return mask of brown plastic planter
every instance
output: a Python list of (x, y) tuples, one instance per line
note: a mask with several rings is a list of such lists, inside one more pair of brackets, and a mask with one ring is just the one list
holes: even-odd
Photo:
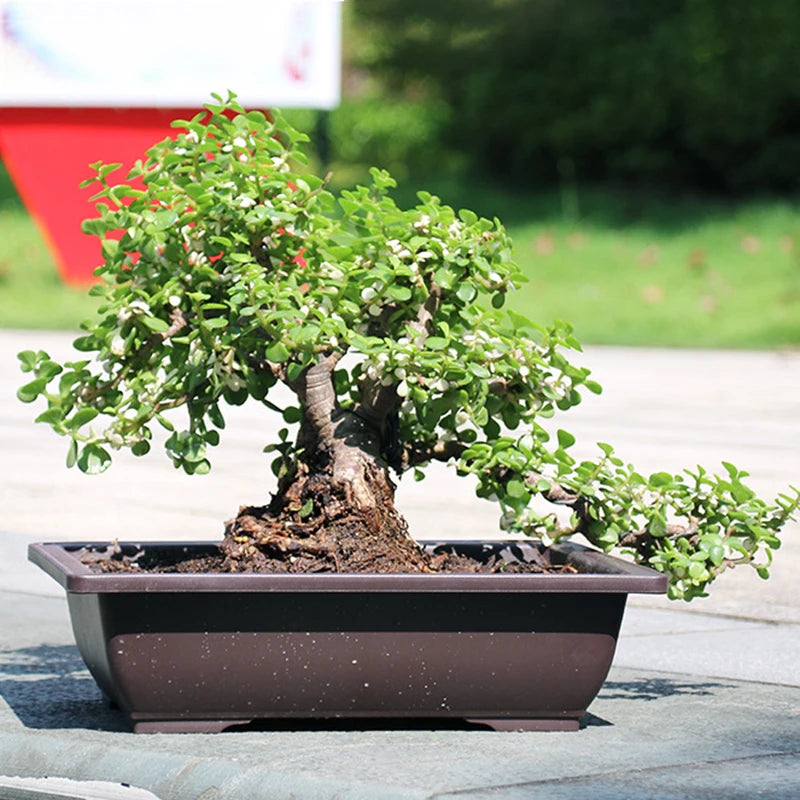
[[(128, 715), (136, 732), (211, 732), (258, 719), (368, 717), (465, 718), (501, 730), (575, 730), (610, 669), (627, 593), (663, 593), (667, 587), (664, 575), (575, 545), (557, 545), (554, 558), (573, 563), (582, 574), (310, 574), (93, 574), (77, 557), (78, 550), (98, 543), (31, 544), (28, 556), (66, 589), (75, 638), (84, 661), (102, 690)], [(532, 542), (426, 543), (429, 548), (452, 547), (475, 556), (503, 552), (506, 558), (524, 560), (538, 545)], [(147, 550), (197, 555), (216, 550), (214, 543), (147, 543)], [(123, 543), (123, 551), (136, 552), (141, 546)]]

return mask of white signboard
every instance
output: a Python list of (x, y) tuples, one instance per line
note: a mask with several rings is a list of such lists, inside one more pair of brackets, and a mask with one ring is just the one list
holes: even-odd
[(213, 2), (106, 0), (0, 1), (0, 106), (196, 107), (210, 100), (212, 91), (225, 97), (230, 89), (246, 107), (288, 107), (333, 108), (340, 98), (341, 4), (335, 0), (219, 0)]

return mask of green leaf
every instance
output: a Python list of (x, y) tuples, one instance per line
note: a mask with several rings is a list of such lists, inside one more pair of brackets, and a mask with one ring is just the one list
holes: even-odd
[(248, 370), (246, 374), (246, 382), (248, 390), (253, 398), (260, 401), (264, 399), (269, 388), (265, 380), (266, 373)]
[(110, 465), (111, 461), (111, 457), (105, 449), (95, 443), (90, 443), (85, 446), (78, 457), (77, 464), (80, 470), (85, 473), (90, 475), (103, 473)]
[(38, 360), (35, 351), (30, 350), (19, 352), (17, 356), (21, 363), (21, 370), (28, 373), (34, 369)]
[(78, 455), (78, 443), (74, 438), (70, 443), (68, 450), (66, 461), (66, 467), (71, 468), (76, 464)]
[(41, 422), (53, 425), (60, 423), (63, 419), (63, 412), (61, 408), (57, 407), (53, 407), (46, 410), (35, 419), (35, 422)]
[(73, 430), (77, 430), (82, 426), (94, 419), (99, 413), (98, 409), (91, 407), (84, 407), (79, 409), (68, 422), (68, 426)]
[(228, 323), (228, 319), (225, 317), (214, 317), (209, 319), (205, 319), (203, 323), (205, 327), (213, 329), (217, 329), (225, 327)]
[(653, 513), (648, 522), (648, 532), (655, 537), (660, 537), (666, 535), (666, 520), (662, 513), (657, 512)]
[(206, 459), (195, 461), (183, 461), (183, 468), (186, 473), (190, 475), (204, 475), (209, 473), (211, 469), (210, 462)]
[(412, 295), (412, 291), (407, 287), (394, 284), (387, 288), (387, 293), (395, 300), (399, 302), (405, 302), (411, 299)]
[(434, 281), (445, 290), (450, 290), (455, 286), (458, 281), (459, 276), (454, 269), (444, 266), (446, 267), (441, 267), (434, 272)]
[(168, 230), (173, 227), (178, 220), (178, 215), (170, 209), (164, 209), (156, 212), (154, 221), (156, 229), (163, 231)]
[(104, 258), (111, 259), (116, 255), (119, 249), (119, 241), (111, 239), (103, 239), (101, 243), (101, 251)]
[(597, 395), (602, 394), (602, 386), (597, 382), (593, 380), (586, 380), (583, 385), (591, 392)]
[(302, 414), (300, 408), (295, 406), (290, 406), (283, 410), (283, 417), (284, 421), (291, 424), (299, 422), (302, 418)]
[(660, 487), (670, 485), (673, 481), (673, 476), (667, 472), (658, 472), (650, 475), (648, 482), (652, 487)]
[(502, 308), (506, 301), (506, 297), (505, 293), (499, 293), (495, 293), (492, 297), (491, 303), (494, 308), (498, 309)]
[(689, 565), (688, 570), (689, 576), (694, 580), (699, 580), (705, 578), (708, 574), (704, 563), (700, 561), (692, 561)]
[(731, 478), (734, 479), (741, 476), (740, 475), (738, 468), (730, 462), (722, 461), (722, 465), (728, 473)]
[(93, 335), (80, 336), (73, 341), (73, 347), (77, 350), (83, 352), (93, 351), (97, 349), (97, 338)]
[(425, 341), (425, 346), (427, 349), (436, 350), (436, 351), (445, 349), (448, 345), (448, 340), (442, 337), (430, 336)]
[(207, 414), (209, 419), (216, 428), (224, 429), (225, 425), (224, 417), (221, 412), (218, 405), (215, 403), (208, 407)]
[(504, 424), (512, 430), (517, 428), (520, 422), (520, 415), (518, 406), (507, 405), (503, 407), (501, 414)]
[(223, 392), (223, 396), (228, 403), (237, 406), (243, 405), (247, 400), (249, 396), (249, 393), (246, 388), (242, 388), (236, 391), (234, 391), (226, 387)]
[(527, 494), (527, 490), (524, 483), (521, 479), (515, 478), (506, 483), (506, 493), (513, 498), (521, 498)]
[(289, 351), (280, 341), (274, 342), (266, 348), (265, 354), (268, 361), (279, 364), (286, 362), (289, 357)]
[(735, 501), (740, 504), (744, 504), (750, 500), (755, 496), (755, 492), (745, 486), (737, 480), (734, 480), (731, 485), (731, 494)]
[(720, 566), (724, 559), (725, 555), (724, 547), (720, 545), (714, 545), (709, 548), (708, 552), (709, 558), (714, 566)]
[(472, 211), (468, 209), (464, 208), (459, 210), (458, 213), (459, 218), (467, 225), (473, 225), (478, 220), (478, 216)]
[(108, 176), (112, 172), (120, 168), (122, 165), (121, 163), (117, 162), (106, 164), (101, 164), (101, 162), (95, 162), (95, 165), (91, 165), (97, 170), (99, 177), (104, 178)]
[(150, 443), (146, 440), (141, 440), (133, 444), (131, 448), (132, 453), (136, 456), (141, 456), (145, 455), (150, 451), (151, 447)]
[(475, 298), (477, 291), (473, 284), (468, 282), (464, 282), (459, 285), (455, 295), (463, 302), (469, 304)]
[(47, 382), (47, 378), (41, 377), (33, 380), (18, 389), (16, 395), (19, 400), (25, 403), (29, 403), (35, 401), (38, 396), (45, 390)]
[(313, 498), (309, 497), (300, 509), (298, 513), (301, 519), (304, 519), (310, 515), (313, 511), (314, 507), (314, 503)]
[(194, 433), (185, 439), (181, 453), (185, 461), (189, 462), (198, 463), (204, 459), (205, 455), (205, 441)]
[(558, 443), (561, 448), (566, 449), (570, 447), (574, 444), (576, 440), (574, 436), (570, 433), (564, 430), (560, 429), (557, 432)]
[(491, 372), (485, 365), (475, 362), (473, 362), (468, 365), (469, 370), (475, 377), (482, 378), (488, 378), (491, 376)]
[(156, 414), (155, 416), (156, 420), (160, 423), (162, 427), (169, 431), (173, 431), (175, 430), (174, 426), (170, 420), (165, 417), (161, 414)]
[(58, 364), (49, 360), (45, 360), (40, 363), (36, 371), (38, 377), (44, 378), (48, 382), (54, 377), (62, 372), (63, 368)]
[(492, 440), (496, 439), (500, 435), (501, 429), (500, 424), (490, 417), (482, 427), (487, 439)]
[(160, 318), (148, 316), (142, 316), (141, 320), (145, 326), (155, 333), (165, 333), (170, 327), (168, 323)]
[(303, 365), (295, 362), (291, 362), (287, 367), (287, 379), (291, 382), (296, 381), (300, 376), (305, 368)]

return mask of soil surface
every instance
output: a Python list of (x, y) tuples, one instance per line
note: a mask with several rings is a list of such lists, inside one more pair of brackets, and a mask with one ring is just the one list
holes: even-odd
[(88, 550), (80, 554), (82, 562), (98, 573), (182, 573), (191, 574), (215, 572), (220, 573), (244, 572), (257, 573), (369, 572), (375, 574), (426, 572), (445, 573), (523, 574), (540, 573), (578, 573), (572, 564), (550, 564), (546, 551), (530, 562), (506, 561), (493, 554), (484, 560), (450, 552), (431, 555), (412, 542), (422, 557), (427, 568), (419, 569), (389, 557), (381, 558), (370, 557), (369, 566), (365, 568), (358, 549), (364, 543), (359, 539), (353, 541), (351, 557), (342, 556), (334, 560), (324, 554), (314, 555), (306, 552), (296, 555), (258, 550), (254, 558), (231, 558), (220, 548), (217, 553), (186, 559), (145, 547), (133, 554), (124, 553), (114, 543), (102, 551)]

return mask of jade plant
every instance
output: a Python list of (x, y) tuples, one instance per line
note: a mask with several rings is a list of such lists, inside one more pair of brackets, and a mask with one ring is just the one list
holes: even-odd
[[(580, 402), (582, 393), (602, 390), (566, 353), (581, 350), (569, 324), (542, 325), (504, 307), (507, 295), (525, 279), (513, 261), (511, 242), (500, 222), (450, 208), (423, 190), (415, 207), (401, 210), (390, 195), (395, 183), (387, 172), (373, 168), (370, 184), (334, 195), (310, 169), (302, 146), (309, 140), (279, 115), (244, 110), (232, 96), (215, 100), (193, 119), (174, 121), (175, 135), (153, 146), (121, 183), (110, 180), (118, 164), (92, 164), (99, 217), (84, 222), (84, 231), (100, 238), (104, 259), (91, 292), (101, 298), (99, 313), (73, 345), (86, 356), (61, 365), (39, 350), (20, 353), (22, 367), (32, 378), (17, 393), (27, 403), (43, 395), (48, 408), (37, 417), (69, 440), (67, 464), (91, 474), (104, 471), (120, 447), (144, 457), (152, 448), (154, 425), (166, 428), (165, 449), (175, 466), (195, 475), (211, 470), (210, 453), (223, 437), (225, 406), (253, 402), (286, 421), (276, 441), (265, 443), (278, 484), (272, 499), (260, 508), (244, 508), (227, 525), (223, 548), (232, 562), (267, 552), (285, 559), (290, 570), (312, 562), (327, 569), (370, 569), (375, 559), (390, 551), (401, 553), (400, 570), (432, 570), (437, 566), (413, 542), (394, 504), (394, 476), (423, 477), (430, 462), (447, 461), (461, 476), (472, 476), (478, 496), (498, 502), (502, 529), (556, 541), (579, 533), (605, 552), (617, 548), (669, 576), (671, 597), (692, 599), (728, 567), (747, 564), (765, 578), (781, 527), (799, 507), (797, 490), (765, 503), (744, 483), (746, 473), (725, 462), (721, 477), (702, 469), (644, 475), (620, 459), (609, 444), (598, 444), (597, 457), (581, 461), (570, 453), (575, 437), (549, 420)], [(288, 387), (295, 401), (280, 408), (274, 388)]]

